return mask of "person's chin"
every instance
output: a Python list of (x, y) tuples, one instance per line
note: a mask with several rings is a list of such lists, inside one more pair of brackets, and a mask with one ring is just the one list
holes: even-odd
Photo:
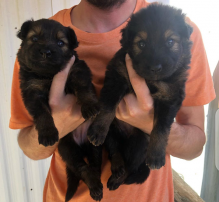
[(119, 7), (127, 0), (86, 0), (87, 2), (96, 7), (104, 10), (109, 10), (115, 7)]

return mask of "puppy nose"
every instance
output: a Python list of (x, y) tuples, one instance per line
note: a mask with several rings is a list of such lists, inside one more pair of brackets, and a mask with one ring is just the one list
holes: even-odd
[(153, 73), (157, 73), (161, 71), (162, 69), (162, 65), (160, 63), (159, 65), (151, 66), (151, 70)]
[(44, 58), (51, 57), (52, 54), (50, 50), (48, 49), (42, 49), (41, 48), (40, 53)]

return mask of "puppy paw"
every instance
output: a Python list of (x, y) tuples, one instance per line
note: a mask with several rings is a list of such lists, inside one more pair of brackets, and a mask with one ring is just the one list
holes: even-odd
[(105, 140), (107, 132), (109, 131), (104, 127), (100, 125), (98, 125), (94, 124), (96, 125), (91, 125), (89, 129), (88, 130), (87, 136), (89, 141), (95, 146), (98, 146), (103, 144)]
[(160, 153), (158, 154), (155, 152), (151, 154), (149, 153), (147, 154), (146, 161), (146, 165), (151, 169), (159, 169), (163, 166), (165, 165), (165, 151), (164, 153)]
[(118, 188), (123, 182), (119, 180), (113, 175), (111, 175), (107, 183), (107, 188), (112, 191), (113, 190), (119, 189)]
[(125, 172), (125, 168), (122, 164), (121, 166), (116, 166), (112, 168), (112, 174), (116, 177), (114, 178), (118, 179), (124, 176), (126, 171)]
[(99, 107), (98, 103), (92, 103), (92, 102), (88, 104), (83, 104), (81, 108), (81, 112), (84, 119), (86, 119), (95, 118), (97, 114), (98, 114), (100, 110), (100, 105)]
[(51, 146), (55, 144), (59, 140), (58, 131), (55, 127), (50, 127), (52, 128), (46, 128), (43, 130), (38, 131), (38, 140), (39, 144), (41, 144), (45, 146)]
[(121, 159), (119, 155), (116, 159), (114, 159), (116, 158), (112, 159), (111, 166), (112, 175), (116, 178), (118, 179), (124, 176), (126, 172), (124, 162), (122, 158)]
[(103, 197), (103, 186), (101, 182), (99, 181), (97, 181), (93, 183), (92, 187), (89, 188), (91, 197), (95, 200), (98, 201), (100, 201)]

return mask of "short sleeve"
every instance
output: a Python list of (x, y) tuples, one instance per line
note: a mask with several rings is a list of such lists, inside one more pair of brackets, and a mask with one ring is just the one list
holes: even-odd
[(28, 112), (25, 107), (21, 96), (21, 92), (19, 78), (19, 69), (20, 67), (17, 59), (16, 59), (14, 67), (13, 78), (12, 82), (11, 99), (11, 116), (9, 124), (9, 127), (12, 129), (20, 129), (33, 125), (33, 120), (31, 116)]
[(188, 79), (186, 83), (186, 89), (185, 87), (186, 96), (183, 102), (183, 106), (199, 106), (207, 104), (215, 98), (215, 93), (212, 79), (206, 54), (202, 38), (200, 31), (196, 25), (188, 18), (187, 17), (187, 21), (193, 28), (193, 32), (191, 36), (191, 39), (193, 43), (191, 51), (192, 55), (189, 74)]

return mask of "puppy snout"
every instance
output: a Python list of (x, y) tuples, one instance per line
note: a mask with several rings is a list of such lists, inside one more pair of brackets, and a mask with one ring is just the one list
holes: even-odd
[(42, 49), (41, 48), (40, 53), (43, 57), (43, 58), (47, 58), (52, 56), (51, 50), (47, 49)]
[(162, 69), (162, 65), (161, 64), (157, 65), (151, 66), (151, 70), (153, 73), (157, 73), (161, 71)]

